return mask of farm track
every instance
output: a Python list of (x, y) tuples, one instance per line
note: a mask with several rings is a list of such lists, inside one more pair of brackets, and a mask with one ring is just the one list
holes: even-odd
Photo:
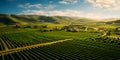
[(0, 56), (3, 55), (4, 55), (15, 52), (20, 51), (27, 49), (33, 48), (41, 46), (49, 45), (62, 42), (68, 41), (73, 39), (63, 39), (65, 40), (61, 40), (50, 42), (42, 43), (33, 45), (21, 47), (16, 48), (12, 49), (11, 49), (0, 51)]
[(120, 38), (120, 35), (111, 35), (107, 37), (114, 38)]

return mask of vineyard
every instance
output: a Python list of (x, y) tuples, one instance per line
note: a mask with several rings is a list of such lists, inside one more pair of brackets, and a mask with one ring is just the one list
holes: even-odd
[(115, 44), (120, 45), (120, 38), (114, 38), (108, 37), (104, 36), (106, 37), (93, 38), (91, 38), (92, 41), (104, 43), (111, 44)]
[(56, 38), (54, 38), (51, 36), (45, 36), (35, 32), (35, 33), (22, 32), (18, 33), (20, 32), (16, 33), (17, 32), (13, 33), (1, 33), (0, 36), (1, 45), (0, 50), (4, 50), (11, 49), (15, 48), (20, 47), (31, 45), (40, 43), (53, 41), (62, 39), (64, 38), (60, 38), (56, 36)]
[[(0, 60), (59, 60), (57, 59), (64, 60), (77, 60), (75, 59), (84, 60), (119, 60), (120, 58), (120, 48), (119, 44), (120, 40), (119, 38), (112, 38), (112, 39), (108, 37), (99, 37), (100, 33), (98, 32), (69, 32), (61, 31), (47, 32), (29, 31), (24, 31), (20, 32), (1, 32), (0, 35)], [(40, 46), (35, 46), (33, 49), (32, 45), (33, 46), (39, 44), (50, 43), (58, 41), (57, 42), (59, 43), (53, 43), (51, 46), (51, 44)], [(68, 41), (58, 42), (60, 41), (65, 40), (68, 39)], [(17, 48), (23, 48), (24, 49), (19, 50), (18, 51)], [(26, 46), (31, 46), (30, 48), (25, 48), (22, 47), (28, 47)], [(15, 49), (17, 50), (11, 51), (8, 50)], [(5, 51), (4, 53), (1, 51)], [(8, 52), (6, 51), (10, 51)]]

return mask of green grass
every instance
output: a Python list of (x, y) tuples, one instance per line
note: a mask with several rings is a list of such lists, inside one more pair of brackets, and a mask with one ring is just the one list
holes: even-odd
[(84, 32), (69, 32), (61, 31), (57, 31), (55, 32), (45, 32), (43, 33), (47, 35), (48, 36), (52, 36), (50, 35), (55, 36), (60, 36), (61, 38), (61, 36), (74, 39), (79, 39), (83, 40), (87, 38), (94, 37), (95, 37), (101, 33), (96, 33)]

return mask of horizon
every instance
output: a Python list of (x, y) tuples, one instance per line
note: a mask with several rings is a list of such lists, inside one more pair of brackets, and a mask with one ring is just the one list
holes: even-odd
[(0, 3), (1, 8), (0, 10), (0, 14), (11, 14), (26, 15), (36, 15), (51, 16), (61, 16), (76, 17), (90, 18), (95, 19), (102, 20), (100, 19), (116, 18), (120, 18), (120, 11), (119, 13), (120, 7), (120, 1), (118, 0), (35, 0), (37, 1), (31, 0), (32, 1), (26, 0), (2, 0)]

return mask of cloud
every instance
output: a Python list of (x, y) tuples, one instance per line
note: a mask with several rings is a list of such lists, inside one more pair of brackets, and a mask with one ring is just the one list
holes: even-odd
[(24, 8), (34, 8), (32, 7), (37, 8), (41, 8), (43, 6), (40, 4), (35, 4), (25, 3), (27, 4), (22, 4), (18, 5), (19, 7)]
[(87, 0), (87, 2), (91, 3), (94, 7), (101, 8), (109, 10), (120, 10), (120, 0)]
[(39, 8), (44, 9), (52, 9), (56, 7), (56, 5), (50, 4), (46, 5), (38, 4), (34, 4), (27, 3), (23, 4), (19, 4), (18, 7), (25, 8), (25, 9), (34, 8), (41, 9)]
[(47, 12), (46, 12), (42, 10), (24, 10), (24, 12), (23, 10), (21, 14), (30, 15), (43, 15), (47, 16)]
[(32, 15), (30, 14), (35, 15), (40, 15), (53, 16), (78, 16), (82, 13), (80, 11), (74, 10), (66, 10), (62, 11), (58, 10), (49, 11), (41, 10), (27, 10), (23, 11), (24, 14), (28, 14)]
[(44, 7), (46, 9), (52, 9), (56, 7), (56, 5), (55, 5), (50, 4)]
[(76, 17), (80, 17), (93, 18), (97, 18), (97, 19), (102, 17), (104, 15), (97, 13), (86, 13), (82, 11), (76, 10), (71, 10), (67, 9), (69, 10), (63, 10), (65, 11), (61, 10), (63, 11), (59, 10), (48, 11), (42, 10), (25, 10), (21, 13), (23, 14), (32, 15), (39, 15), (52, 16), (63, 16)]
[(20, 14), (31, 15), (38, 15), (51, 16), (63, 16), (76, 17), (80, 17), (93, 18), (97, 19), (110, 18), (119, 18), (119, 15), (114, 15), (101, 13), (87, 13), (82, 11), (76, 10), (72, 10), (66, 9), (68, 10), (55, 10), (51, 11), (39, 10), (25, 10)]
[(55, 11), (49, 11), (49, 15), (52, 16), (69, 16), (76, 17), (81, 15), (81, 11), (75, 10), (66, 10), (62, 11), (58, 10), (53, 10)]
[(78, 2), (80, 0), (62, 0), (58, 2), (61, 4), (66, 4), (64, 5), (70, 4), (74, 4)]

